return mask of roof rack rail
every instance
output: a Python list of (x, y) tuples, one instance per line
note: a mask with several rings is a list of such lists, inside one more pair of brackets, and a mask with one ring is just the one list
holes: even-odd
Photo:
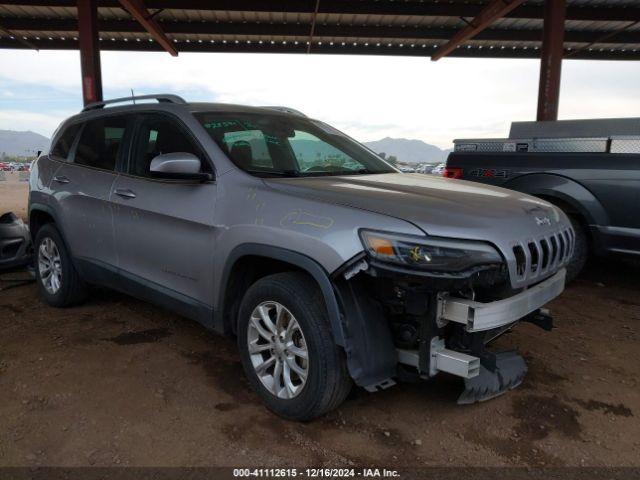
[(266, 108), (278, 111), (285, 113), (293, 114), (301, 116), (306, 117), (306, 115), (300, 111), (289, 107), (281, 106), (267, 106), (263, 108)]
[(102, 101), (89, 103), (83, 108), (83, 112), (92, 110), (101, 109), (108, 105), (116, 103), (132, 102), (134, 103), (138, 100), (156, 100), (160, 103), (164, 103), (185, 104), (186, 102), (182, 97), (172, 94), (150, 94), (152, 95), (131, 96), (118, 98)]

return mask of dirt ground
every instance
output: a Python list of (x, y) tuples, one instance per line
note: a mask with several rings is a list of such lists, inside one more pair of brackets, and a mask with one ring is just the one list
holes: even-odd
[[(638, 359), (640, 352), (640, 267), (600, 262), (595, 264), (558, 299), (551, 304), (557, 327), (551, 334), (526, 323), (499, 340), (497, 348), (516, 348), (526, 357), (530, 370), (522, 386), (492, 401), (463, 407), (454, 402), (462, 387), (458, 379), (442, 375), (430, 382), (398, 385), (373, 395), (357, 388), (338, 410), (306, 425), (284, 421), (264, 409), (244, 379), (234, 341), (210, 334), (192, 321), (120, 294), (99, 290), (83, 306), (58, 310), (44, 305), (32, 284), (0, 292), (0, 466), (285, 466), (357, 466), (412, 467), (435, 466), (640, 466), (640, 393)], [(0, 183), (0, 210), (5, 210), (15, 196)]]
[[(18, 216), (26, 220), (27, 214), (28, 182), (19, 180), (20, 177), (19, 172), (0, 172), (0, 214), (12, 211)], [(1, 180), (3, 176), (6, 180)]]

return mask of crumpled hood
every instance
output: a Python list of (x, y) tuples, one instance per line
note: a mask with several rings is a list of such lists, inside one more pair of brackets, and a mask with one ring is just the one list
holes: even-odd
[(284, 190), (320, 200), (392, 216), (411, 222), (429, 235), (490, 241), (510, 239), (514, 240), (558, 230), (563, 217), (560, 211), (543, 200), (511, 190), (477, 183), (420, 174), (392, 174), (274, 179), (267, 180), (267, 184), (277, 189)]

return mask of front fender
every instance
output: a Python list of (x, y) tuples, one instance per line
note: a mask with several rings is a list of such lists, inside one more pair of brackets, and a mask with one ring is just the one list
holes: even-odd
[[(297, 252), (268, 245), (251, 243), (241, 245), (233, 249), (225, 262), (219, 296), (222, 302), (216, 319), (215, 331), (224, 332), (224, 313), (227, 307), (224, 292), (227, 288), (235, 264), (244, 257), (249, 256), (264, 257), (294, 265), (312, 276), (320, 287), (326, 306), (330, 324), (335, 343), (344, 349), (347, 359), (347, 364), (350, 375), (358, 385), (370, 389), (387, 386), (393, 383), (391, 379), (395, 374), (397, 360), (390, 329), (382, 311), (369, 301), (363, 286), (359, 282), (347, 281), (339, 274), (332, 277), (314, 260)], [(345, 265), (350, 265), (362, 259), (362, 255), (358, 255)]]

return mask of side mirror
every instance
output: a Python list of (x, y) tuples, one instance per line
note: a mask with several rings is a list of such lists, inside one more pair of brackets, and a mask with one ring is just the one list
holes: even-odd
[(150, 164), (150, 172), (153, 177), (172, 179), (177, 179), (207, 181), (212, 179), (211, 174), (201, 172), (201, 160), (196, 156), (187, 152), (175, 152), (159, 155), (153, 158)]

